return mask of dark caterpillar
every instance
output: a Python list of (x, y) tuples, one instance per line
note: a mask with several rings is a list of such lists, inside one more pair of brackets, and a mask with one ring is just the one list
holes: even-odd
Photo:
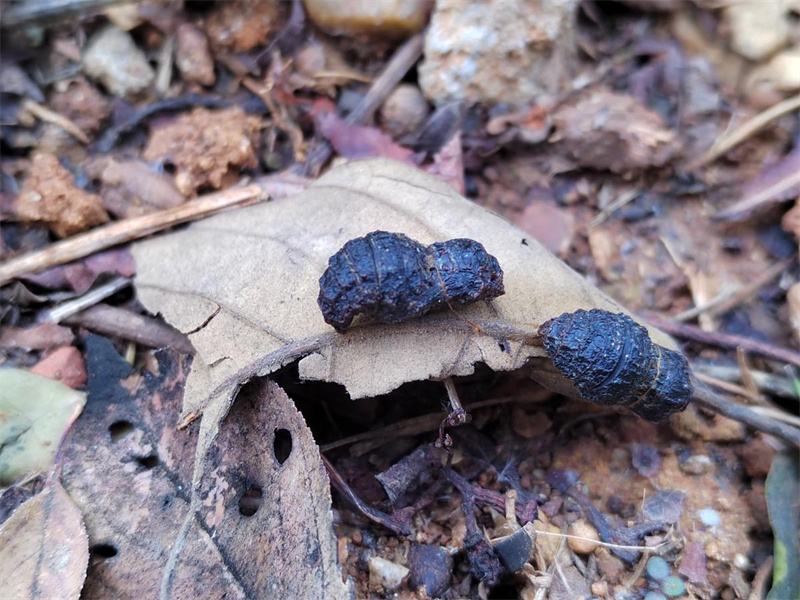
[(368, 315), (383, 323), (397, 323), (424, 314), (445, 304), (464, 304), (480, 300), (489, 300), (504, 294), (503, 273), (495, 257), (489, 254), (481, 244), (471, 239), (457, 239), (435, 243), (426, 247), (402, 234), (374, 231), (363, 237), (350, 240), (330, 258), (328, 266), (320, 279), (318, 302), (325, 321), (341, 332), (347, 328), (357, 314)]
[(585, 399), (599, 404), (624, 406), (648, 421), (657, 422), (685, 408), (693, 394), (688, 361), (682, 354), (665, 348), (652, 342), (646, 329), (627, 316), (596, 309), (565, 313), (544, 323), (539, 329), (545, 350), (561, 374), (571, 381)]

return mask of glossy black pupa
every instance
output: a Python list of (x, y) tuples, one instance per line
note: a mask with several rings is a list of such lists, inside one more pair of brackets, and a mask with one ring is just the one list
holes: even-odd
[(583, 398), (599, 404), (625, 407), (648, 421), (657, 422), (685, 408), (693, 394), (688, 361), (681, 353), (663, 347), (652, 342), (646, 329), (627, 316), (597, 309), (565, 313), (544, 323), (539, 329), (545, 351), (561, 374), (573, 383)]
[(325, 321), (341, 333), (350, 326), (355, 316), (361, 314), (383, 323), (399, 323), (447, 305), (461, 305), (481, 300), (490, 300), (504, 294), (503, 273), (496, 258), (488, 253), (482, 244), (472, 239), (460, 238), (436, 243), (426, 246), (402, 234), (375, 230), (365, 236), (350, 240), (329, 259), (328, 267), (321, 277), (318, 303)]

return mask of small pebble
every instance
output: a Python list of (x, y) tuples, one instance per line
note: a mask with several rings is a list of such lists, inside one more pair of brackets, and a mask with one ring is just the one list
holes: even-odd
[(145, 55), (136, 45), (130, 35), (114, 26), (110, 25), (101, 30), (90, 39), (82, 58), (83, 68), (87, 75), (103, 84), (112, 95), (129, 99), (136, 97), (150, 87), (155, 75)]
[(432, 598), (442, 596), (450, 586), (453, 567), (453, 558), (447, 551), (440, 547), (421, 544), (414, 544), (409, 551), (408, 564), (410, 570), (409, 583), (411, 589), (416, 590), (421, 586), (425, 587), (428, 596)]
[(303, 0), (309, 18), (320, 28), (330, 34), (353, 36), (366, 34), (387, 39), (402, 39), (424, 28), (432, 3), (427, 0), (385, 0), (377, 1), (351, 0)]
[(646, 565), (646, 574), (652, 579), (658, 581), (662, 581), (669, 575), (670, 569), (668, 564), (662, 557), (656, 556), (652, 556), (648, 561)]
[(422, 93), (417, 86), (410, 84), (400, 84), (390, 93), (380, 109), (380, 115), (384, 130), (393, 137), (397, 138), (417, 132), (429, 114), (429, 106)]
[(570, 525), (568, 532), (569, 535), (587, 539), (582, 539), (568, 538), (568, 544), (571, 549), (578, 554), (588, 554), (594, 551), (599, 545), (595, 542), (600, 540), (599, 535), (594, 527), (583, 519), (579, 519)]
[(644, 600), (667, 600), (666, 596), (660, 592), (656, 591), (650, 591), (645, 595)]
[(721, 522), (721, 518), (718, 512), (712, 509), (707, 508), (705, 509), (700, 509), (697, 513), (699, 517), (703, 524), (709, 527), (713, 527), (718, 526)]
[(681, 578), (677, 576), (667, 576), (662, 582), (662, 590), (667, 596), (674, 597), (682, 596), (686, 590), (685, 584)]
[(709, 471), (712, 465), (712, 463), (709, 457), (705, 455), (693, 455), (680, 464), (680, 468), (683, 472), (694, 475), (701, 475)]
[(380, 586), (387, 591), (392, 591), (398, 588), (402, 584), (403, 580), (409, 573), (409, 569), (403, 566), (388, 560), (378, 557), (373, 556), (368, 559), (369, 577), (369, 585), (374, 588)]
[(184, 23), (178, 27), (176, 34), (177, 44), (175, 52), (175, 64), (185, 81), (196, 83), (207, 86), (213, 85), (215, 81), (214, 61), (210, 51), (208, 39), (200, 29), (190, 23)]

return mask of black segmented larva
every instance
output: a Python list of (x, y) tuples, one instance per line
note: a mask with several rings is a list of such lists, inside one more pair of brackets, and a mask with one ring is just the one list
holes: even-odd
[(575, 385), (582, 397), (598, 404), (624, 406), (648, 421), (659, 422), (675, 412), (682, 411), (693, 396), (688, 360), (681, 354), (653, 343), (646, 329), (624, 314), (615, 314), (597, 309), (565, 313), (544, 323), (539, 330), (545, 350), (558, 370)]
[(363, 314), (385, 323), (398, 323), (423, 314), (449, 303), (453, 305), (492, 299), (504, 294), (503, 273), (495, 257), (489, 254), (479, 242), (467, 238), (454, 239), (425, 246), (401, 234), (375, 230), (363, 237), (352, 239), (330, 258), (328, 266), (320, 279), (318, 303), (325, 321), (341, 332), (348, 328), (356, 314)]

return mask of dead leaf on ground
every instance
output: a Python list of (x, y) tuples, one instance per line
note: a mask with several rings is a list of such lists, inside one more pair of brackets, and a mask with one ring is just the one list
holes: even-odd
[(776, 203), (794, 199), (800, 194), (800, 148), (797, 148), (779, 161), (761, 172), (744, 187), (741, 198), (730, 206), (720, 211), (716, 216), (721, 219), (735, 221), (744, 220), (771, 206)]
[(150, 213), (182, 204), (186, 199), (167, 176), (156, 172), (145, 163), (137, 160), (119, 161), (110, 157), (101, 157), (88, 164), (87, 169), (92, 176), (100, 180), (102, 187), (101, 194), (105, 208), (116, 217), (127, 218)]
[[(179, 232), (137, 244), (132, 251), (137, 262), (137, 290), (142, 303), (188, 335), (197, 351), (184, 396), (183, 421), (204, 414), (198, 440), (194, 486), (199, 485), (204, 463), (239, 386), (254, 376), (265, 375), (298, 359), (300, 378), (341, 383), (354, 399), (387, 393), (403, 383), (472, 373), (478, 361), (498, 371), (519, 369), (532, 356), (543, 356), (543, 350), (533, 344), (530, 335), (541, 323), (566, 311), (595, 308), (618, 311), (623, 309), (515, 226), (457, 194), (448, 184), (413, 167), (389, 160), (354, 161), (325, 175), (300, 195), (213, 217)], [(478, 303), (458, 309), (459, 315), (444, 311), (398, 325), (365, 324), (340, 335), (325, 323), (317, 305), (318, 281), (330, 257), (348, 240), (378, 229), (401, 232), (425, 244), (460, 237), (476, 238), (498, 259), (504, 271), (505, 295), (489, 303)], [(674, 348), (670, 337), (651, 328), (655, 342)]]
[(170, 575), (165, 580), (168, 597), (186, 598), (185, 590), (206, 568), (197, 562), (195, 547), (209, 533), (248, 598), (280, 597), (285, 598), (349, 598), (353, 596), (352, 585), (343, 583), (341, 569), (337, 562), (337, 543), (332, 527), (329, 483), (315, 441), (302, 416), (282, 389), (272, 381), (259, 379), (244, 389), (221, 426), (220, 431), (203, 464), (191, 525), (177, 543), (183, 550), (169, 562)]
[(59, 289), (69, 289), (80, 295), (88, 290), (100, 275), (116, 274), (125, 277), (132, 277), (135, 273), (135, 264), (127, 248), (122, 248), (95, 253), (82, 260), (54, 267), (38, 273), (25, 275), (20, 279), (52, 290)]
[(28, 474), (35, 474), (47, 471), (51, 464), (57, 448), (64, 433), (79, 415), (86, 402), (86, 396), (56, 381), (24, 370), (11, 368), (0, 370), (0, 485), (7, 485)]
[(461, 139), (461, 133), (457, 132), (433, 157), (434, 163), (426, 167), (426, 171), (449, 183), (457, 192), (463, 195), (465, 192), (464, 169), (463, 153)]
[[(325, 175), (300, 195), (221, 215), (174, 233), (140, 243), (133, 248), (138, 270), (137, 291), (145, 306), (188, 334), (198, 353), (187, 384), (183, 416), (202, 413), (212, 392), (223, 382), (233, 383), (249, 365), (253, 374), (265, 374), (299, 358), (301, 378), (336, 382), (345, 386), (353, 399), (385, 394), (406, 382), (470, 374), (475, 362), (484, 362), (496, 371), (520, 368), (530, 356), (543, 356), (542, 349), (515, 339), (514, 332), (531, 332), (541, 323), (564, 312), (595, 307), (618, 312), (623, 309), (523, 232), (494, 214), (458, 195), (448, 184), (413, 167), (385, 159), (352, 162)], [(459, 315), (443, 311), (399, 325), (362, 324), (341, 336), (325, 323), (317, 305), (318, 281), (330, 257), (348, 240), (377, 229), (401, 232), (425, 244), (460, 237), (476, 238), (498, 259), (504, 271), (505, 295), (493, 301), (458, 308)], [(674, 348), (674, 341), (659, 331), (650, 329), (656, 342)], [(483, 332), (476, 332), (462, 316), (482, 326)], [(497, 341), (507, 336), (506, 350)], [(225, 396), (232, 397), (234, 384)]]
[(318, 133), (326, 138), (341, 156), (353, 159), (372, 157), (384, 157), (410, 163), (415, 163), (413, 151), (398, 144), (388, 135), (377, 128), (351, 124), (333, 112), (328, 112), (317, 116), (316, 125)]
[(618, 173), (636, 172), (647, 168), (662, 166), (675, 156), (679, 149), (675, 133), (664, 126), (663, 119), (655, 112), (636, 102), (633, 97), (595, 88), (583, 95), (576, 103), (563, 106), (554, 113), (553, 120), (557, 132), (554, 141), (558, 140), (566, 152), (581, 166)]
[(81, 514), (59, 482), (51, 481), (42, 492), (20, 506), (0, 528), (0, 586), (4, 598), (25, 599), (41, 598), (78, 599), (85, 579), (89, 555), (88, 541)]

